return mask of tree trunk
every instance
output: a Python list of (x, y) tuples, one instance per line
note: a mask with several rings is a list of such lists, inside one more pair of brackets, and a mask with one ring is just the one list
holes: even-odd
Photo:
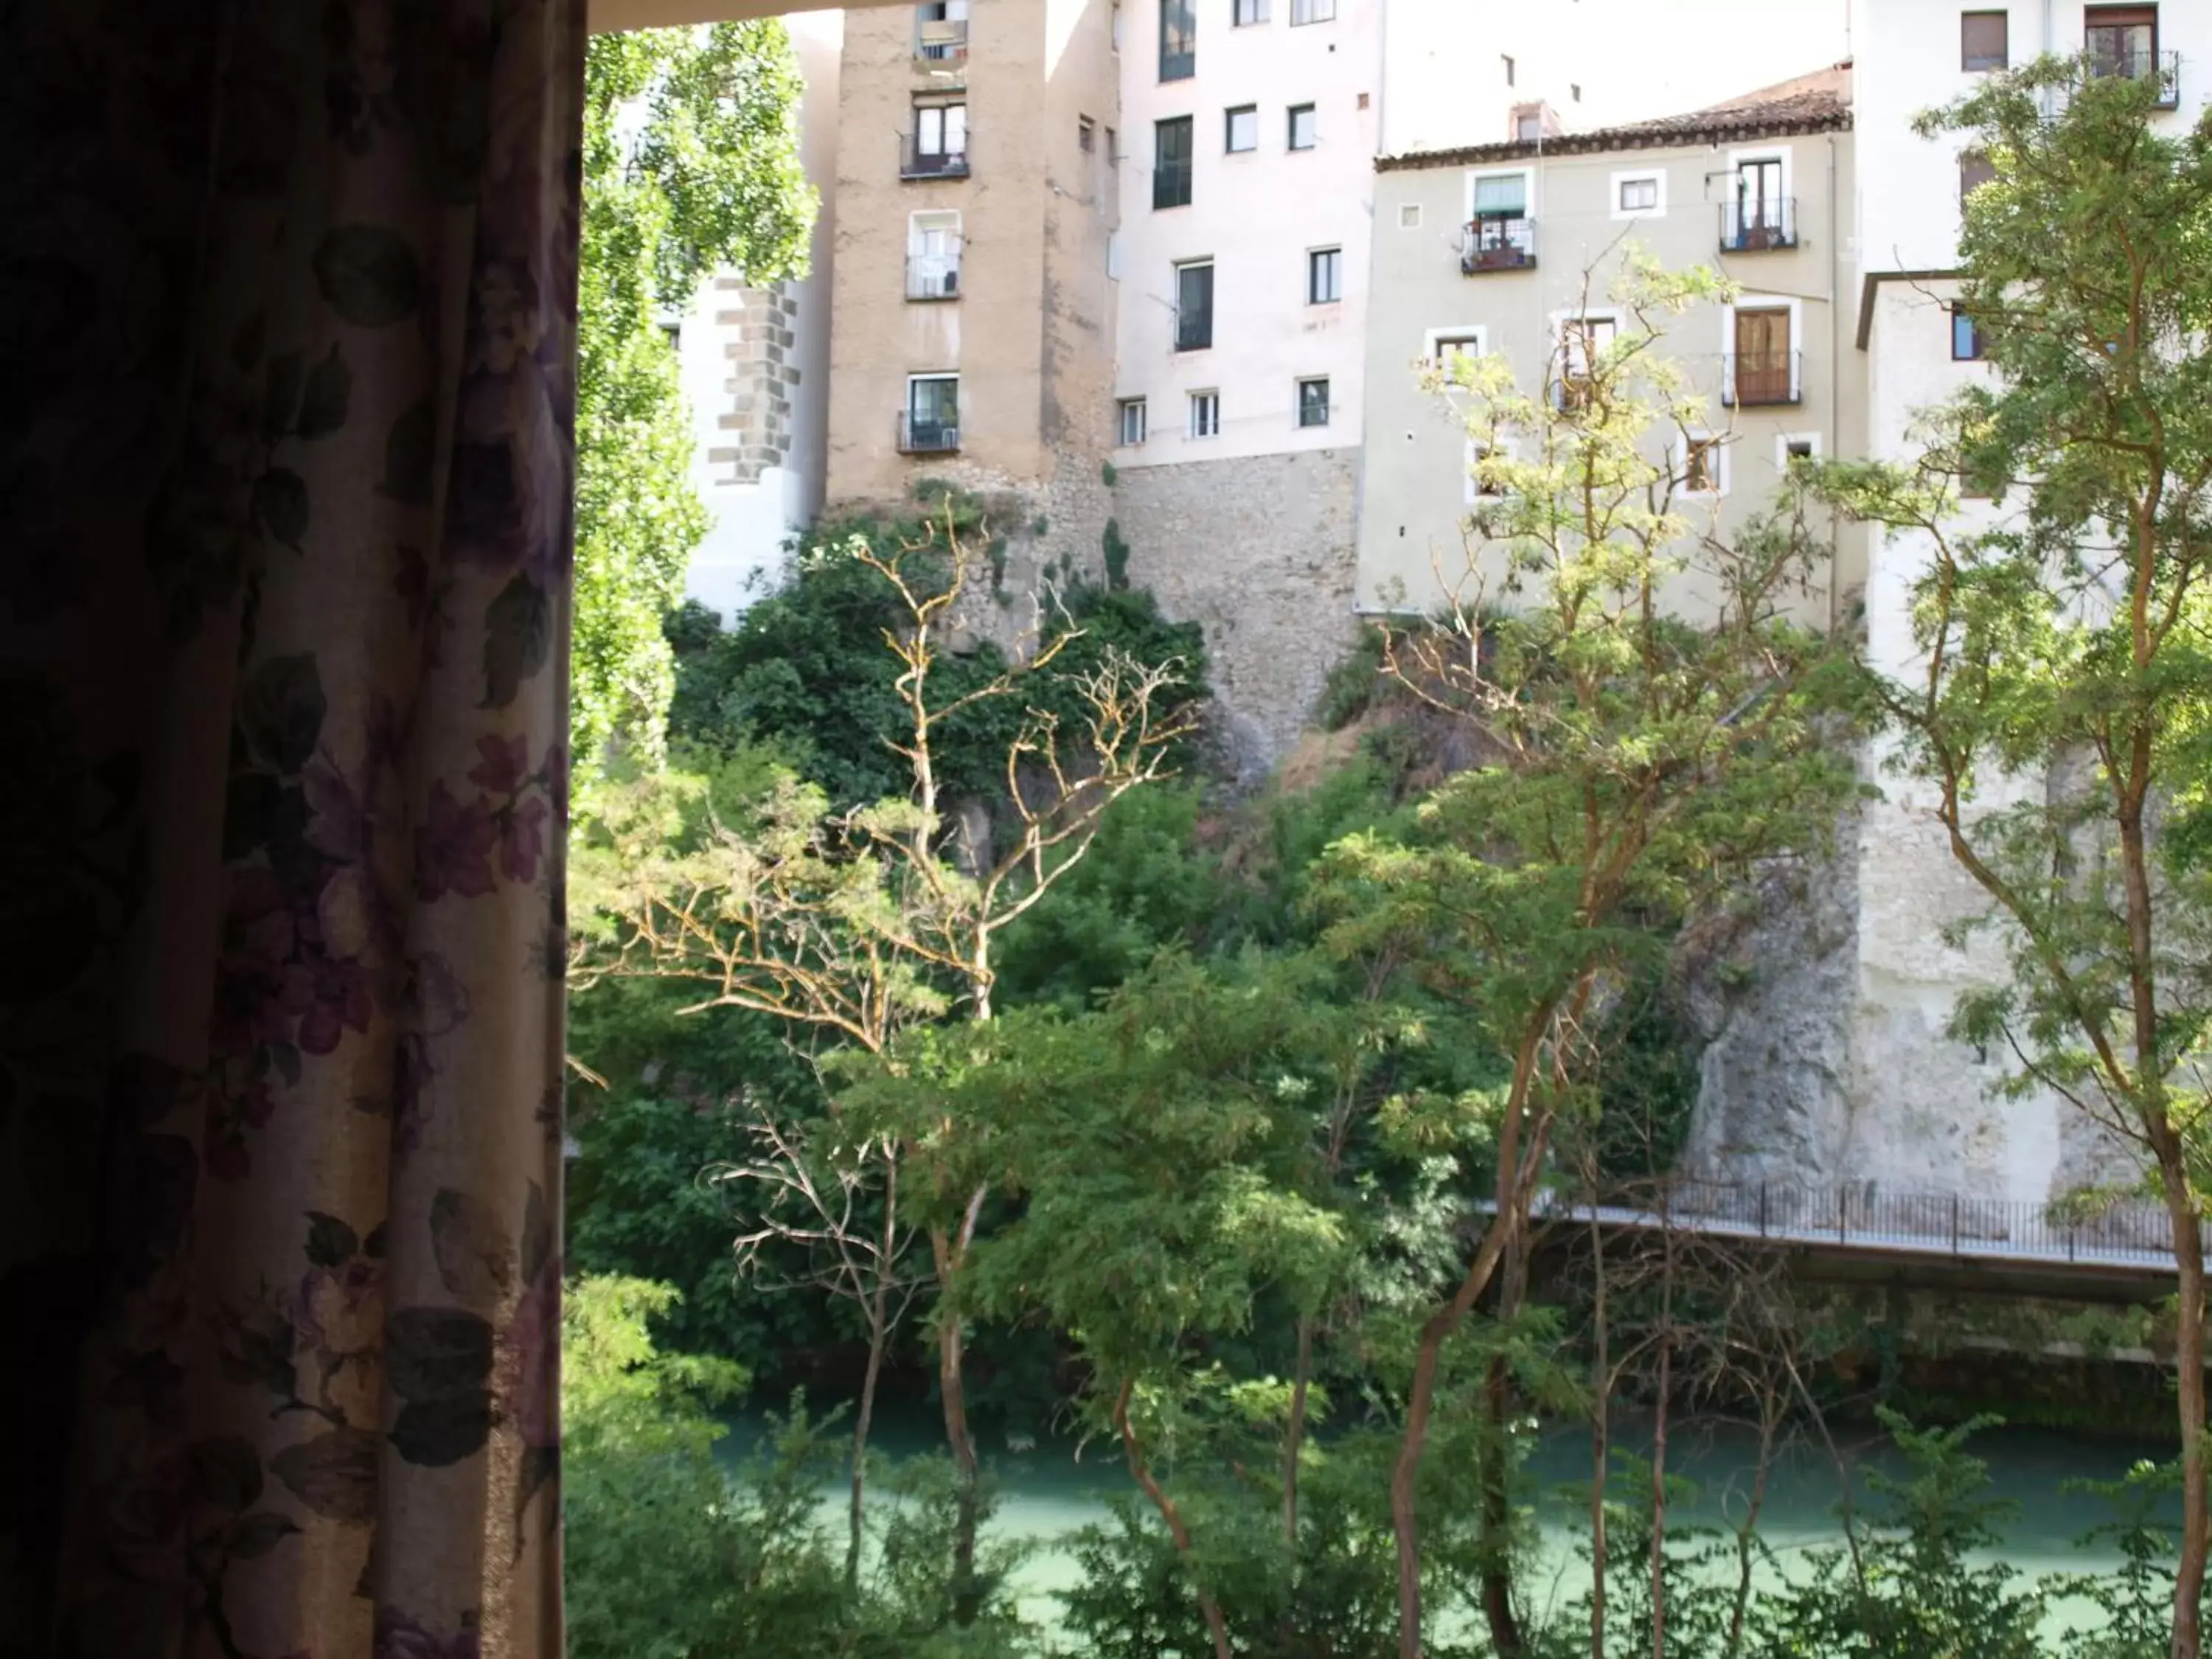
[(1315, 1316), (1303, 1314), (1298, 1320), (1296, 1370), (1285, 1435), (1283, 1464), (1283, 1522), (1285, 1543), (1294, 1555), (1297, 1548), (1299, 1460), (1304, 1430), (1311, 1366)]
[(1608, 1311), (1601, 1229), (1593, 1201), (1591, 1231), (1594, 1280), (1591, 1449), (1592, 1479), (1589, 1499), (1593, 1576), (1589, 1632), (1591, 1659), (1606, 1659), (1607, 1535), (1605, 1503), (1609, 1470), (1609, 1425), (1610, 1367)]
[[(947, 1442), (956, 1474), (955, 1528), (951, 1577), (952, 1608), (956, 1625), (971, 1626), (979, 1613), (981, 1598), (976, 1582), (975, 1564), (979, 1523), (978, 1459), (968, 1419), (963, 1366), (963, 1346), (961, 1322), (957, 1315), (941, 1309), (938, 1324), (939, 1379)], [(937, 1269), (939, 1298), (947, 1296), (957, 1262), (953, 1239), (940, 1228), (932, 1230), (932, 1249)]]
[(2183, 1473), (2183, 1527), (2178, 1558), (2170, 1659), (2202, 1659), (2201, 1609), (2209, 1545), (2212, 1545), (2212, 1515), (2208, 1514), (2206, 1452), (2205, 1322), (2205, 1267), (2202, 1224), (2179, 1157), (2178, 1139), (2171, 1159), (2161, 1156), (2163, 1186), (2172, 1222), (2179, 1277), (2176, 1349), (2178, 1405)]
[(1736, 1531), (1735, 1544), (1738, 1573), (1723, 1659), (1736, 1659), (1741, 1652), (1753, 1585), (1753, 1546), (1771, 1464), (1775, 1437), (1779, 1426), (1780, 1407), (1776, 1391), (1770, 1385), (1763, 1395), (1758, 1458), (1746, 1513)]
[(845, 1565), (848, 1591), (857, 1589), (864, 1536), (866, 1455), (874, 1401), (888, 1337), (887, 1287), (879, 1278), (867, 1310), (870, 1328), (869, 1349), (854, 1426), (851, 1456), (848, 1554)]
[[(1477, 1475), (1480, 1493), (1479, 1532), (1480, 1579), (1486, 1620), (1498, 1659), (1522, 1659), (1527, 1645), (1514, 1610), (1509, 1534), (1511, 1527), (1509, 1437), (1515, 1401), (1510, 1368), (1503, 1353), (1492, 1358), (1485, 1384), (1487, 1430), (1480, 1443)], [(1517, 1243), (1509, 1245), (1501, 1261), (1498, 1317), (1502, 1330), (1516, 1316), (1525, 1287), (1527, 1257)]]
[[(1177, 1550), (1188, 1564), (1193, 1547), (1191, 1534), (1179, 1509), (1152, 1474), (1130, 1420), (1128, 1408), (1133, 1388), (1133, 1381), (1123, 1381), (1112, 1407), (1112, 1419), (1121, 1438), (1132, 1476), (1161, 1514)], [(1216, 1659), (1234, 1659), (1224, 1619), (1215, 1600), (1205, 1588), (1194, 1583), (1194, 1592), (1212, 1640)]]

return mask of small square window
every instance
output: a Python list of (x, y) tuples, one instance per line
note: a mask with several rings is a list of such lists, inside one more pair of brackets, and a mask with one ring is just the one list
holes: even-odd
[(1516, 141), (1522, 143), (1534, 143), (1543, 137), (1541, 117), (1534, 113), (1522, 113), (1516, 118)]
[(1295, 26), (1334, 21), (1336, 16), (1336, 0), (1291, 0), (1291, 23)]
[(1465, 497), (1470, 506), (1484, 501), (1503, 501), (1509, 493), (1493, 470), (1486, 470), (1484, 464), (1499, 453), (1479, 440), (1469, 439), (1467, 448), (1468, 485)]
[(1401, 204), (1398, 211), (1398, 225), (1402, 229), (1419, 228), (1423, 221), (1423, 212), (1421, 204)]
[(1228, 153), (1243, 153), (1255, 150), (1258, 143), (1258, 112), (1256, 105), (1230, 108), (1225, 112), (1225, 149)]
[(1682, 471), (1678, 483), (1686, 494), (1718, 494), (1722, 485), (1722, 462), (1720, 441), (1713, 436), (1686, 438), (1684, 447)]
[(1301, 428), (1328, 426), (1329, 418), (1329, 380), (1326, 378), (1300, 380), (1297, 384), (1298, 403), (1297, 424)]
[(1080, 150), (1085, 153), (1094, 152), (1096, 146), (1096, 125), (1089, 117), (1079, 117), (1079, 146)]
[(1510, 88), (1516, 85), (1516, 67), (1515, 59), (1511, 55), (1501, 54), (1504, 72), (1504, 84)]
[(1951, 336), (1951, 356), (1955, 361), (1981, 361), (1984, 356), (1984, 341), (1972, 313), (1963, 306), (1954, 304), (1950, 308)]
[(1140, 397), (1118, 400), (1117, 405), (1118, 443), (1123, 447), (1140, 447), (1146, 441), (1147, 431), (1147, 407), (1146, 399)]
[(1317, 140), (1317, 122), (1315, 105), (1308, 104), (1291, 106), (1288, 111), (1288, 148), (1292, 150), (1310, 149), (1315, 147)]
[(1237, 27), (1246, 27), (1267, 23), (1270, 17), (1269, 0), (1235, 0), (1233, 13), (1233, 24)]
[(2004, 70), (2008, 64), (2008, 15), (2003, 10), (1975, 10), (1961, 12), (1961, 67), (1964, 71), (1978, 72)]
[(1310, 305), (1333, 304), (1341, 300), (1341, 279), (1342, 257), (1340, 249), (1312, 250), (1308, 255), (1309, 271), (1307, 302)]
[(1470, 333), (1439, 334), (1432, 337), (1431, 357), (1438, 365), (1448, 368), (1454, 359), (1459, 357), (1474, 357), (1481, 355), (1483, 348), (1480, 334)]
[(1659, 206), (1659, 181), (1656, 177), (1624, 179), (1620, 185), (1618, 205), (1620, 211), (1631, 213), (1650, 212)]
[(1220, 405), (1218, 392), (1208, 391), (1189, 393), (1188, 435), (1193, 439), (1218, 436), (1220, 432)]

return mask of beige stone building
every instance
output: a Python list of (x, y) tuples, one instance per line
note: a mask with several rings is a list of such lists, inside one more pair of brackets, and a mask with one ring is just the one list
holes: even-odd
[[(1357, 603), (1368, 614), (1435, 609), (1470, 568), (1463, 526), (1476, 501), (1470, 441), (1459, 416), (1419, 382), (1419, 367), (1454, 352), (1502, 354), (1524, 390), (1558, 386), (1583, 339), (1601, 349), (1621, 321), (1607, 295), (1627, 247), (1639, 246), (1670, 269), (1713, 266), (1740, 286), (1735, 302), (1699, 307), (1667, 322), (1666, 349), (1683, 365), (1705, 410), (1686, 434), (1654, 434), (1674, 453), (1679, 508), (1695, 527), (1727, 529), (1768, 501), (1791, 454), (1860, 453), (1864, 422), (1864, 361), (1853, 347), (1856, 302), (1850, 70), (1843, 65), (1690, 114), (1583, 133), (1381, 158), (1377, 161)], [(1808, 620), (1842, 622), (1865, 576), (1861, 538), (1847, 532), (1829, 581), (1804, 601)]]
[(899, 500), (923, 476), (1019, 498), (1024, 552), (1042, 563), (1069, 553), (1095, 568), (1108, 507), (1101, 467), (1110, 448), (1115, 310), (1107, 272), (1119, 150), (1115, 0), (928, 0), (926, 3), (848, 12), (841, 66), (827, 498), (832, 507)]

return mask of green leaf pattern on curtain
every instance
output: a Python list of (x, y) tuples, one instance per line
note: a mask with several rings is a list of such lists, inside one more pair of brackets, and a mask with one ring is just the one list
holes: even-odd
[(0, 430), (0, 722), (21, 744), (0, 784), (0, 836), (26, 872), (1, 882), (0, 1326), (11, 1334), (0, 1408), (33, 1448), (0, 1519), (0, 1558), (15, 1577), (0, 1650), (127, 1659), (463, 1659), (560, 1652), (556, 1453), (562, 890), (582, 0), (32, 0), (0, 72), (0, 138), (36, 195), (0, 232), (0, 372), (16, 405)]

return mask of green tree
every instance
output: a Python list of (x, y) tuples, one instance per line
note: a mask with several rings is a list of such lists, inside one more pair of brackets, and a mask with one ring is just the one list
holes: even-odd
[(593, 35), (586, 58), (582, 239), (579, 297), (575, 595), (571, 692), (572, 750), (580, 768), (595, 766), (611, 741), (650, 759), (658, 757), (674, 679), (661, 618), (679, 600), (690, 555), (709, 526), (706, 508), (691, 486), (692, 426), (663, 317), (684, 311), (706, 276), (726, 269), (757, 284), (804, 274), (816, 199), (799, 167), (796, 137), (800, 77), (782, 24), (764, 21)]
[[(1365, 949), (1386, 936), (1426, 935), (1423, 975), (1462, 1001), (1484, 1043), (1510, 1067), (1501, 1086), (1443, 1101), (1404, 1127), (1445, 1146), (1480, 1146), (1494, 1170), (1494, 1211), (1452, 1284), (1436, 1286), (1412, 1348), (1392, 1504), (1400, 1578), (1401, 1659), (1420, 1659), (1424, 1644), (1419, 1481), (1448, 1342), (1505, 1266), (1503, 1316), (1516, 1312), (1517, 1247), (1560, 1115), (1587, 1111), (1601, 1070), (1602, 1016), (1666, 927), (1764, 856), (1819, 843), (1854, 786), (1849, 753), (1828, 740), (1820, 714), (1845, 657), (1786, 611), (1818, 572), (1822, 550), (1780, 515), (1724, 536), (1686, 516), (1676, 456), (1706, 416), (1662, 344), (1666, 320), (1729, 291), (1711, 272), (1668, 273), (1632, 252), (1613, 289), (1618, 336), (1602, 347), (1571, 326), (1544, 386), (1524, 391), (1501, 359), (1455, 360), (1447, 390), (1464, 412), (1485, 495), (1472, 520), (1466, 570), (1449, 579), (1451, 625), (1396, 633), (1388, 648), (1404, 687), (1474, 726), (1484, 759), (1427, 797), (1410, 835), (1354, 836), (1338, 852), (1340, 949)], [(1489, 1595), (1492, 1644), (1509, 1656), (1526, 1647), (1500, 1583)], [(1670, 608), (1692, 580), (1703, 589), (1695, 623)]]
[[(2050, 59), (1990, 80), (1969, 98), (1921, 118), (1922, 132), (1965, 135), (1992, 161), (1996, 176), (1968, 197), (1961, 241), (1963, 302), (1980, 326), (1995, 375), (1929, 416), (1929, 447), (1916, 465), (1832, 464), (1813, 486), (1823, 498), (1893, 532), (1894, 558), (1920, 560), (1912, 594), (1917, 663), (1875, 689), (1899, 738), (1901, 768), (1929, 791), (1954, 858), (1989, 901), (1979, 918), (2007, 954), (2008, 981), (1960, 1001), (1954, 1032), (2014, 1057), (2008, 1091), (2051, 1091), (2139, 1153), (2167, 1210), (2179, 1274), (2175, 1362), (2185, 1512), (2171, 1632), (2173, 1659), (2196, 1659), (2211, 1522), (2207, 1488), (2204, 1195), (2207, 1034), (2212, 1014), (2212, 869), (2202, 857), (2212, 678), (2205, 586), (2212, 551), (2212, 132), (2203, 126), (2167, 137), (2154, 130), (2152, 82), (2087, 74), (2080, 63)], [(2002, 496), (1996, 507), (1960, 512), (1961, 491)], [(2178, 834), (2161, 846), (2157, 827), (2171, 814)]]

